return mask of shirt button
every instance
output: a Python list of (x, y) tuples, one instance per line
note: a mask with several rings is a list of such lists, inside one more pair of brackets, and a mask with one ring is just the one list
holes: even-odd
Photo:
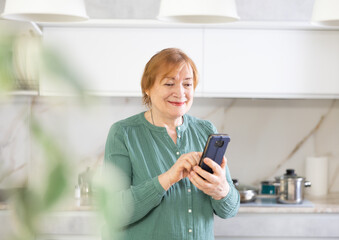
[(188, 189), (189, 194), (191, 191), (191, 189)]
[(178, 130), (180, 130), (180, 127), (178, 127)]
[(181, 153), (177, 152), (176, 151), (176, 155), (179, 155)]
[(178, 134), (178, 138), (181, 138), (180, 134), (179, 136)]
[(190, 232), (188, 233), (192, 233), (192, 229), (187, 230)]
[(188, 209), (188, 212), (191, 213), (193, 211), (190, 209)]

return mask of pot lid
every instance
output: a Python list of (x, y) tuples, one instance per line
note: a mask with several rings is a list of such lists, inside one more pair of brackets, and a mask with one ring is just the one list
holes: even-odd
[(299, 176), (296, 174), (294, 169), (286, 169), (286, 173), (282, 176), (276, 177), (276, 179), (292, 179), (290, 178), (295, 179), (304, 179), (304, 177)]

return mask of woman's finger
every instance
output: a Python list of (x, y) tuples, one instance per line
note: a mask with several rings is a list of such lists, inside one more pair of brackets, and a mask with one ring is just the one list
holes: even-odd
[(193, 152), (189, 154), (188, 158), (193, 166), (198, 165), (200, 160), (199, 155), (197, 152)]
[(186, 161), (183, 162), (183, 166), (189, 173), (192, 169), (192, 166), (190, 162), (186, 160)]
[(194, 182), (191, 182), (199, 189), (203, 191), (211, 185), (212, 184), (210, 184), (199, 176), (196, 172), (192, 171), (190, 174), (190, 180)]
[(223, 169), (225, 169), (227, 164), (227, 158), (224, 156), (221, 163), (220, 167)]
[(204, 161), (204, 163), (208, 166), (213, 170), (213, 174), (218, 175), (218, 177), (221, 173), (221, 169), (220, 165), (219, 165), (215, 162), (209, 158), (205, 158)]
[(193, 152), (191, 153), (185, 154), (180, 157), (177, 162), (188, 162), (190, 165), (195, 166), (196, 164), (195, 153)]
[(213, 183), (214, 181), (215, 183), (215, 177), (213, 176), (214, 175), (204, 170), (200, 167), (199, 166), (195, 166), (193, 169), (194, 171), (202, 177), (209, 182)]

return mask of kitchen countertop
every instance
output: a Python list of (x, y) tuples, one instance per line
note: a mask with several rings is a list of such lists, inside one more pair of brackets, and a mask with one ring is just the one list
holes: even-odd
[[(241, 204), (239, 211), (239, 213), (334, 213), (339, 214), (339, 194), (332, 194), (324, 197), (305, 197), (306, 201), (301, 205), (295, 204), (291, 205), (287, 204)], [(60, 211), (94, 211), (95, 209), (94, 205), (89, 205), (87, 201), (75, 200), (71, 200), (67, 206), (60, 208)], [(11, 208), (6, 202), (0, 202), (0, 210), (7, 210)]]
[(322, 197), (316, 197), (306, 196), (305, 200), (303, 204), (268, 204), (266, 205), (257, 200), (257, 204), (251, 204), (247, 203), (240, 206), (239, 213), (339, 213), (339, 194), (333, 194)]

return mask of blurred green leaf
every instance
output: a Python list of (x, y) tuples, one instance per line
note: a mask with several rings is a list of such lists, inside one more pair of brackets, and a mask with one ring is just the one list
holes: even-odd
[(36, 234), (35, 233), (34, 229), (36, 229), (37, 221), (39, 218), (42, 212), (41, 205), (41, 200), (36, 193), (35, 193), (31, 190), (27, 188), (26, 188), (16, 194), (14, 205), (16, 206), (15, 210), (17, 215), (17, 217), (21, 220), (17, 222), (20, 224), (20, 235), (29, 236), (33, 236)]
[(59, 148), (53, 137), (44, 132), (41, 126), (38, 121), (32, 118), (31, 123), (31, 129), (33, 137), (36, 138), (41, 145), (44, 150), (47, 163), (45, 171), (49, 174), (46, 180), (46, 189), (43, 194), (44, 198), (42, 204), (45, 210), (47, 210), (60, 200), (64, 195), (67, 191), (68, 187), (68, 174), (70, 174), (69, 169), (67, 162), (68, 157), (61, 148)]
[(65, 193), (68, 187), (68, 183), (66, 175), (68, 171), (66, 166), (62, 163), (58, 163), (52, 170), (49, 176), (48, 175), (46, 191), (45, 193), (43, 202), (45, 209), (49, 209), (57, 203)]
[(13, 59), (13, 48), (12, 44), (14, 41), (14, 36), (1, 34), (0, 37), (0, 92), (11, 91), (14, 87), (14, 78)]
[[(54, 137), (47, 131), (43, 127), (36, 118), (32, 114), (30, 117), (30, 124), (31, 136), (40, 146), (43, 149), (46, 163), (43, 172), (41, 181), (45, 184), (43, 188), (26, 188), (18, 193), (13, 202), (13, 210), (16, 216), (16, 223), (18, 229), (15, 233), (13, 240), (31, 240), (36, 239), (38, 228), (44, 216), (67, 194), (70, 187), (69, 177), (71, 174), (71, 169), (69, 165), (70, 160), (67, 154), (67, 150), (60, 147)], [(112, 186), (112, 184), (120, 181), (115, 172), (108, 175), (112, 178), (97, 186), (95, 193), (96, 201), (96, 205), (101, 216), (105, 221), (108, 227), (106, 232), (115, 240), (116, 231), (121, 225), (121, 221), (129, 215), (121, 212), (120, 205), (115, 199), (117, 186)], [(76, 91), (76, 92), (84, 104), (88, 100), (84, 93), (84, 88), (82, 83), (78, 76), (74, 71), (60, 55), (52, 49), (41, 48), (41, 59), (42, 67), (57, 77), (56, 79), (62, 81)], [(4, 35), (0, 34), (0, 93), (13, 90), (17, 87), (16, 82), (16, 72), (14, 61), (14, 50), (13, 46), (16, 41), (16, 36)], [(25, 82), (25, 71), (21, 67), (22, 72), (17, 72), (17, 78)], [(40, 44), (36, 45), (40, 51)], [(25, 66), (33, 66), (29, 65), (22, 64)], [(21, 87), (26, 85), (20, 84)]]

